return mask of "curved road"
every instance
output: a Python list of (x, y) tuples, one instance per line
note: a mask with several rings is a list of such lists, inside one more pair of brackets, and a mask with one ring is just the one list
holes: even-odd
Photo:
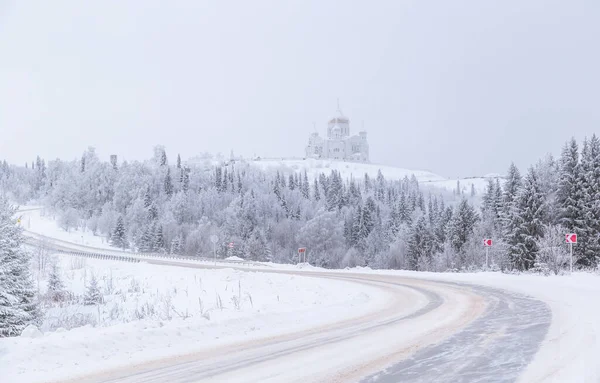
[[(525, 296), (487, 287), (464, 284), (431, 281), (389, 275), (271, 270), (265, 268), (255, 271), (294, 274), (314, 277), (339, 279), (378, 287), (393, 298), (381, 310), (350, 318), (341, 318), (337, 323), (251, 342), (243, 342), (174, 358), (164, 359), (90, 376), (77, 378), (74, 382), (167, 382), (171, 383), (204, 382), (417, 382), (515, 382), (533, 358), (548, 330), (551, 320), (551, 312), (545, 303)], [(147, 263), (203, 268), (217, 267), (208, 264), (179, 262), (166, 259), (144, 259)], [(58, 250), (67, 250), (69, 246), (63, 243), (51, 246)]]

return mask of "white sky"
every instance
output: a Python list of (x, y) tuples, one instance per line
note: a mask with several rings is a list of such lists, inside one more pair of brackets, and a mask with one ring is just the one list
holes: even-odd
[(453, 177), (505, 171), (512, 159), (523, 169), (550, 150), (558, 155), (563, 142), (572, 136), (582, 139), (600, 128), (600, 4), (597, 0), (439, 1), (413, 0), (363, 1), (140, 1), (14, 1), (0, 0), (0, 157), (19, 164), (39, 156), (46, 158), (78, 158), (88, 145), (94, 146), (103, 158), (114, 152), (121, 160), (150, 158), (154, 144), (164, 144), (172, 162), (178, 152), (186, 158), (204, 151), (267, 156), (302, 156), (314, 122), (324, 136), (327, 119), (334, 114), (338, 96), (355, 134), (365, 122), (373, 162), (431, 171)]

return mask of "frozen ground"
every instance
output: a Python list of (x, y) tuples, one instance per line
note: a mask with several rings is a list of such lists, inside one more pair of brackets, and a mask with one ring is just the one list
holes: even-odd
[[(41, 337), (21, 337), (0, 339), (0, 374), (2, 381), (30, 383), (66, 378), (177, 355), (206, 350), (230, 343), (257, 339), (309, 328), (364, 314), (379, 308), (391, 298), (376, 289), (344, 281), (279, 274), (267, 274), (226, 269), (212, 270), (150, 265), (143, 263), (130, 263), (61, 256), (61, 269), (67, 289), (76, 295), (73, 302), (57, 307), (47, 307)], [(96, 306), (83, 306), (80, 300), (93, 273), (98, 280), (106, 303)], [(45, 279), (40, 277), (39, 286), (41, 293), (45, 293)]]

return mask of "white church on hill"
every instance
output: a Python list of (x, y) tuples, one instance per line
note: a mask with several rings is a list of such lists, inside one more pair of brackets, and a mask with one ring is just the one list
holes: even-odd
[(337, 115), (328, 122), (327, 138), (323, 139), (317, 132), (312, 133), (309, 138), (309, 142), (306, 148), (306, 157), (310, 158), (343, 160), (348, 161), (369, 162), (369, 148), (367, 140), (367, 133), (361, 130), (358, 135), (350, 136), (349, 119), (343, 115), (338, 105)]

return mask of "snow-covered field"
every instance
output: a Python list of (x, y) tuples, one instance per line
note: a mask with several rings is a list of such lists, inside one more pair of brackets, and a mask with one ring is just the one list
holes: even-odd
[(49, 237), (74, 243), (80, 245), (102, 249), (116, 249), (111, 247), (106, 238), (102, 236), (94, 235), (91, 230), (78, 228), (67, 231), (58, 226), (56, 218), (43, 208), (34, 206), (23, 206), (18, 214), (21, 218), (21, 226), (28, 232), (44, 235)]
[(304, 172), (305, 170), (310, 181), (322, 173), (328, 174), (333, 170), (339, 171), (343, 179), (353, 179), (363, 180), (365, 173), (374, 179), (380, 170), (386, 179), (393, 180), (400, 180), (406, 176), (410, 178), (414, 174), (418, 181), (441, 181), (446, 179), (438, 175), (427, 171), (417, 170), (412, 170), (377, 164), (350, 162), (331, 160), (304, 159), (260, 159), (262, 160), (248, 161), (248, 163), (261, 169), (266, 170), (270, 169), (282, 171), (286, 173), (297, 172)]
[[(73, 377), (79, 375), (207, 349), (236, 341), (250, 340), (304, 329), (369, 312), (383, 306), (389, 297), (375, 289), (343, 281), (278, 274), (268, 274), (227, 269), (216, 270), (196, 269), (59, 256), (60, 267), (66, 289), (75, 295), (73, 301), (60, 307), (47, 307), (42, 327), (42, 334), (0, 339), (0, 375), (3, 382), (34, 382)], [(100, 305), (84, 306), (80, 301), (93, 274), (98, 279), (105, 302)], [(39, 287), (42, 294), (46, 291), (46, 278), (40, 278)]]

